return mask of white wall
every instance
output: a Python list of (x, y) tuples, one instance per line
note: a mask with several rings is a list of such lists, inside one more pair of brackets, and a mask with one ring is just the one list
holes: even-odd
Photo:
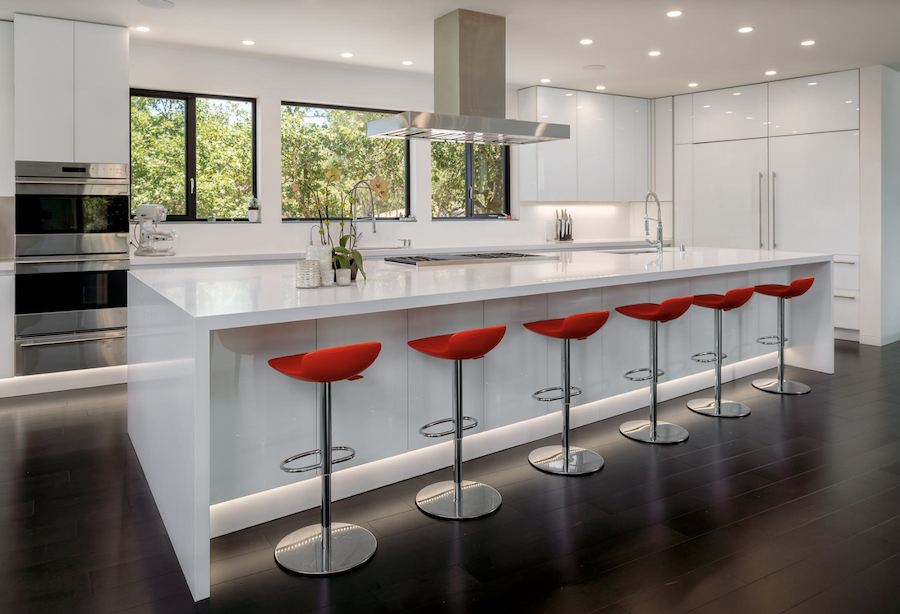
[(886, 67), (881, 67), (882, 81), (881, 115), (882, 119), (881, 151), (882, 155), (881, 214), (882, 249), (881, 254), (882, 279), (881, 312), (882, 341), (889, 342), (900, 340), (900, 242), (897, 237), (900, 232), (900, 73)]
[[(432, 110), (432, 78), (355, 68), (309, 64), (131, 44), (131, 87), (250, 97), (257, 98), (259, 161), (258, 190), (262, 205), (262, 223), (257, 225), (223, 222), (173, 223), (180, 236), (179, 254), (288, 252), (302, 250), (308, 241), (310, 223), (282, 223), (280, 219), (281, 180), (280, 175), (280, 106), (282, 101), (352, 105), (367, 107), (419, 110)], [(414, 247), (468, 245), (484, 246), (541, 242), (551, 237), (556, 205), (518, 205), (517, 198), (516, 157), (512, 157), (513, 213), (519, 221), (432, 221), (430, 211), (430, 168), (429, 143), (412, 142), (412, 210), (417, 222), (380, 222), (377, 234), (367, 236), (364, 246), (393, 246), (399, 238), (412, 238)], [(631, 213), (628, 204), (579, 204), (567, 206), (574, 218), (576, 239), (623, 238), (629, 236)], [(515, 92), (507, 92), (508, 117), (515, 117)]]

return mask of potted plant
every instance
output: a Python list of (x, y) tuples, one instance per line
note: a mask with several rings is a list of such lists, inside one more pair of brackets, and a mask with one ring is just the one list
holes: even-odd
[(259, 199), (252, 195), (248, 200), (247, 209), (248, 218), (249, 222), (254, 223), (258, 223), (260, 220), (260, 210)]
[[(364, 279), (367, 279), (363, 264), (364, 259), (358, 250), (354, 249), (351, 242), (352, 234), (342, 235), (339, 239), (339, 245), (333, 248), (333, 259), (335, 267), (335, 272), (338, 285), (348, 285), (354, 277), (354, 267), (358, 268)], [(344, 222), (341, 220), (342, 234)]]

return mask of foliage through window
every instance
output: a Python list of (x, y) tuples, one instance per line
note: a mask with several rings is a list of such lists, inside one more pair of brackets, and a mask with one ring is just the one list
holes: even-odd
[(139, 204), (163, 204), (169, 209), (169, 219), (178, 220), (206, 219), (211, 216), (221, 219), (246, 219), (247, 202), (256, 192), (255, 143), (255, 100), (188, 94), (133, 90), (131, 98), (131, 142), (132, 214)]
[(431, 144), (432, 204), (432, 217), (439, 218), (504, 217), (509, 214), (509, 171), (508, 150), (507, 146), (436, 142)]
[[(313, 193), (324, 193), (327, 173), (332, 167), (340, 171), (340, 176), (328, 190), (334, 189), (345, 195), (346, 208), (342, 214), (337, 204), (331, 204), (328, 214), (331, 218), (350, 217), (349, 203), (354, 183), (363, 180), (367, 181), (379, 176), (386, 180), (390, 195), (385, 201), (375, 200), (376, 216), (386, 218), (397, 218), (408, 216), (408, 145), (406, 141), (391, 139), (375, 139), (366, 137), (366, 122), (394, 114), (369, 110), (282, 103), (281, 114), (281, 137), (282, 219), (306, 219), (317, 218)], [(357, 217), (370, 217), (371, 211), (357, 210)]]

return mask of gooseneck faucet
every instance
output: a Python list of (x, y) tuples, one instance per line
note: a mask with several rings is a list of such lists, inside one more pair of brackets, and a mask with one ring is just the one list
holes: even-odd
[[(352, 215), (352, 227), (355, 232), (357, 224), (357, 204), (359, 201), (359, 189), (364, 188), (363, 194), (367, 194), (367, 199), (371, 207), (372, 215), (372, 232), (374, 235), (377, 231), (376, 226), (376, 215), (374, 193), (367, 180), (360, 180), (353, 186), (351, 203)], [(359, 232), (356, 238), (361, 238), (363, 233)]]
[[(663, 251), (663, 227), (661, 205), (658, 196), (655, 191), (649, 191), (645, 198), (645, 214), (644, 218), (645, 230), (645, 236), (650, 237), (649, 221), (657, 221), (657, 238), (655, 241), (648, 238), (645, 239), (646, 243), (656, 247), (658, 256), (661, 256)], [(652, 197), (655, 202), (657, 207), (657, 218), (650, 218), (648, 212), (649, 201)]]

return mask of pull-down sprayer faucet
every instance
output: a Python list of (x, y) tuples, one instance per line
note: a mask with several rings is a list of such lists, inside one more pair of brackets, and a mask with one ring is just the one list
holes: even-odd
[[(645, 236), (650, 237), (649, 221), (657, 221), (657, 238), (655, 241), (648, 238), (644, 240), (649, 244), (656, 247), (658, 256), (661, 256), (663, 251), (663, 228), (661, 206), (658, 196), (655, 191), (649, 191), (645, 198), (645, 214), (644, 218), (645, 230)], [(648, 212), (649, 201), (652, 197), (655, 202), (657, 207), (657, 218), (650, 218)]]

